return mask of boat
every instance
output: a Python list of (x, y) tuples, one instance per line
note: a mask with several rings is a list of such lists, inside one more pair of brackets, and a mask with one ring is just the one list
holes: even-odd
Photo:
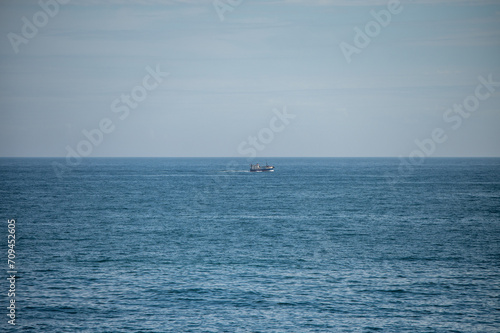
[(261, 166), (257, 163), (258, 164), (250, 164), (250, 171), (253, 172), (263, 172), (274, 171), (275, 167), (273, 166), (271, 166), (266, 163), (266, 166)]

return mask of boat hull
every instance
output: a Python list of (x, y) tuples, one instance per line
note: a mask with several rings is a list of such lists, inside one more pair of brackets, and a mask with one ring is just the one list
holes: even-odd
[(250, 172), (269, 172), (274, 171), (274, 166), (268, 166), (270, 165), (262, 166), (261, 166), (258, 164), (254, 165), (251, 165), (250, 168)]
[(274, 168), (272, 169), (266, 169), (254, 170), (250, 170), (250, 172), (274, 172)]

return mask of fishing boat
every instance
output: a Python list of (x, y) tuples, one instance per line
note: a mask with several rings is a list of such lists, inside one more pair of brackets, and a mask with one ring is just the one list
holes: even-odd
[(257, 163), (258, 164), (250, 164), (250, 171), (253, 172), (263, 172), (274, 171), (275, 167), (273, 166), (271, 166), (266, 163), (266, 166), (261, 166)]

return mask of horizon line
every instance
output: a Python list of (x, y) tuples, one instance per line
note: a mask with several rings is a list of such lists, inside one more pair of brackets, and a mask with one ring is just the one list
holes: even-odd
[[(295, 158), (385, 158), (402, 159), (409, 158), (406, 156), (337, 156), (283, 156), (265, 157), (261, 157), (225, 156), (93, 156), (91, 157), (79, 157), (82, 159), (89, 159), (112, 158), (226, 158), (245, 159), (249, 160), (264, 159)], [(429, 156), (423, 159), (449, 158), (500, 158), (500, 156)], [(61, 156), (0, 156), (0, 159), (27, 158), (43, 158), (64, 159), (67, 157)]]

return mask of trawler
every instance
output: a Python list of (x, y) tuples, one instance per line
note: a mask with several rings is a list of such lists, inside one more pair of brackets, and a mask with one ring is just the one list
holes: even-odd
[(250, 164), (250, 171), (253, 172), (261, 172), (270, 171), (274, 171), (275, 166), (271, 166), (266, 163), (266, 166), (261, 166), (257, 163), (258, 164)]

